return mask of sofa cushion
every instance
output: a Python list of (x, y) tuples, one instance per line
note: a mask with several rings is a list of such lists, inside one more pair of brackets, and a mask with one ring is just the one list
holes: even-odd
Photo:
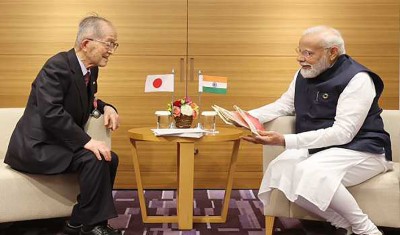
[(79, 187), (77, 183), (77, 174), (49, 175), (51, 176), (41, 175), (26, 174), (14, 170), (5, 164), (0, 163), (0, 193), (0, 200), (1, 204), (0, 211), (0, 223), (4, 222), (42, 218), (62, 217), (69, 216), (76, 201), (76, 197), (79, 192)]

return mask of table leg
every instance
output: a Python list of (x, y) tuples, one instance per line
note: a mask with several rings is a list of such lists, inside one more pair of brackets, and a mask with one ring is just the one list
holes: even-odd
[(143, 187), (141, 177), (139, 164), (137, 152), (136, 143), (135, 141), (131, 140), (131, 145), (132, 157), (135, 174), (137, 186), (137, 192), (139, 200), (140, 207), (143, 220), (144, 222), (147, 218), (147, 213), (144, 195)]
[(239, 147), (240, 143), (240, 139), (234, 141), (234, 144), (232, 152), (230, 166), (229, 170), (227, 184), (224, 199), (224, 201), (221, 213), (222, 218), (224, 222), (226, 222), (229, 205), (230, 198), (233, 185), (233, 178), (236, 167), (238, 155)]
[(177, 169), (176, 174), (177, 178), (176, 183), (177, 181), (176, 196), (176, 207), (177, 213), (179, 210), (179, 203), (178, 205), (179, 199), (179, 179), (180, 173), (179, 175), (180, 171), (180, 145), (181, 144), (177, 143), (176, 153), (177, 161)]
[(177, 204), (178, 212), (177, 210), (178, 221), (178, 225), (180, 230), (187, 230), (192, 229), (193, 225), (193, 196), (194, 170), (194, 143), (184, 143), (179, 143), (179, 172), (178, 170), (179, 178), (178, 187), (179, 201), (178, 199)]
[(147, 213), (146, 204), (144, 195), (144, 191), (143, 187), (142, 182), (138, 157), (136, 143), (134, 140), (131, 140), (131, 145), (132, 157), (134, 168), (137, 185), (137, 192), (139, 200), (140, 208), (143, 222), (146, 223), (178, 223), (177, 216), (148, 216)]
[(227, 218), (228, 211), (230, 198), (233, 185), (233, 178), (236, 167), (240, 143), (240, 139), (234, 141), (233, 150), (232, 150), (230, 166), (229, 169), (227, 182), (225, 191), (224, 200), (221, 213), (221, 216), (194, 216), (194, 222), (199, 223), (225, 223)]

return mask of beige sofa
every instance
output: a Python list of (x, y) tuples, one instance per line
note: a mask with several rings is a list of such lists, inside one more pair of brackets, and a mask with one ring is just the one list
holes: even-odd
[[(79, 191), (78, 183), (76, 174), (63, 174), (50, 176), (26, 174), (11, 169), (8, 165), (3, 162), (11, 134), (17, 122), (23, 113), (24, 108), (0, 108), (0, 128), (1, 132), (0, 137), (0, 223), (16, 221), (69, 216), (76, 201), (76, 197)], [(85, 128), (89, 134), (93, 138), (105, 141), (110, 146), (111, 142), (110, 133), (104, 127), (102, 118), (97, 119), (91, 118)]]
[[(377, 176), (367, 181), (355, 186), (348, 188), (364, 212), (367, 213), (372, 221), (379, 226), (400, 228), (400, 187), (399, 183), (400, 177), (400, 150), (399, 146), (400, 142), (400, 110), (384, 110), (382, 116), (384, 120), (385, 128), (391, 135), (393, 156), (394, 166), (394, 170)], [(284, 194), (277, 190), (273, 190), (271, 197), (271, 201), (270, 205), (264, 206), (264, 211), (266, 227), (266, 235), (272, 235), (274, 217), (285, 217), (301, 219), (322, 220), (307, 213), (307, 212), (285, 198)], [(283, 133), (293, 133), (294, 129), (294, 116), (281, 117), (265, 125), (267, 130), (274, 130)], [(273, 159), (285, 149), (281, 147), (263, 146), (263, 166), (265, 170), (272, 159)]]

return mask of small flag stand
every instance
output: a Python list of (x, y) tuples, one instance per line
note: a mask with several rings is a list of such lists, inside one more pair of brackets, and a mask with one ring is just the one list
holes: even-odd
[[(174, 90), (171, 94), (171, 107), (173, 107), (174, 97)], [(171, 120), (170, 127), (171, 128), (175, 128), (175, 123), (172, 121)], [(176, 70), (172, 69), (172, 73), (174, 77), (174, 81), (175, 79), (175, 71)], [(170, 116), (171, 114), (171, 118), (173, 117), (171, 112)], [(173, 110), (172, 111), (173, 113)]]
[(198, 98), (199, 113), (198, 120), (198, 125), (197, 127), (201, 129), (202, 129), (201, 118), (201, 97), (202, 91), (200, 91), (200, 86), (201, 88), (200, 83), (201, 85), (202, 74), (201, 70), (198, 70), (198, 78), (199, 84), (198, 95), (199, 93)]
[[(174, 99), (174, 90), (171, 95), (171, 105), (173, 105)], [(175, 71), (176, 70), (172, 69), (172, 73), (175, 81)]]

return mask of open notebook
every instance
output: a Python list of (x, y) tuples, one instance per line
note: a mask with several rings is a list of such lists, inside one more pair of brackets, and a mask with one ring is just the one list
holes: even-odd
[(239, 127), (243, 127), (248, 129), (253, 133), (256, 135), (259, 135), (257, 131), (258, 130), (265, 130), (263, 126), (259, 121), (258, 119), (252, 116), (242, 109), (235, 105), (232, 107), (236, 110), (234, 111), (230, 111), (223, 108), (217, 105), (212, 105), (212, 108), (216, 111), (219, 116), (226, 124), (233, 125)]

